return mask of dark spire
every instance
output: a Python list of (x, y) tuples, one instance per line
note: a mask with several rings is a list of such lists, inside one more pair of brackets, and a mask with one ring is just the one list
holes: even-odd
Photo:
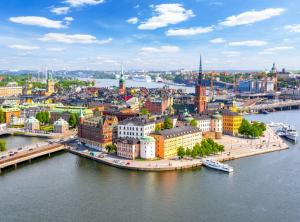
[(202, 63), (202, 58), (200, 54), (200, 62), (199, 66), (198, 81), (198, 85), (202, 85), (203, 76)]

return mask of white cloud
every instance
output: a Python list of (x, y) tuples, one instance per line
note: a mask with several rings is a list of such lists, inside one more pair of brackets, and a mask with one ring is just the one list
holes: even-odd
[(41, 38), (38, 40), (44, 41), (48, 41), (65, 43), (70, 44), (76, 43), (83, 44), (93, 44), (91, 43), (100, 44), (106, 44), (111, 42), (112, 40), (111, 38), (102, 40), (96, 40), (98, 39), (94, 36), (86, 34), (72, 34), (72, 35), (60, 33), (49, 33), (47, 34), (46, 34)]
[(270, 8), (260, 11), (249, 11), (242, 13), (241, 14), (228, 17), (223, 22), (219, 23), (220, 25), (232, 27), (233, 26), (244, 25), (251, 24), (268, 19), (272, 17), (281, 15), (285, 10), (286, 9), (280, 8)]
[(70, 9), (70, 7), (55, 7), (50, 10), (50, 11), (55, 14), (60, 15), (69, 13)]
[(209, 41), (214, 44), (219, 44), (224, 43), (227, 41), (225, 39), (221, 38), (216, 38)]
[(47, 48), (47, 51), (56, 52), (61, 52), (65, 50), (64, 48), (52, 47), (54, 48)]
[(131, 17), (133, 18), (129, 18), (129, 19), (125, 21), (128, 23), (133, 24), (137, 24), (139, 20), (137, 17)]
[(277, 46), (279, 47), (274, 47), (266, 49), (261, 52), (258, 53), (260, 54), (275, 54), (276, 52), (288, 50), (294, 49), (294, 47), (292, 46)]
[(247, 46), (251, 47), (258, 46), (263, 46), (269, 43), (265, 42), (267, 41), (253, 40), (248, 40), (250, 41), (245, 41), (233, 42), (229, 42), (228, 45), (231, 46)]
[(286, 25), (284, 28), (289, 31), (292, 32), (300, 32), (300, 24), (294, 24), (292, 25)]
[(105, 0), (65, 0), (64, 2), (68, 4), (73, 7), (78, 7), (86, 5), (96, 5), (101, 4), (105, 2)]
[(30, 51), (40, 49), (40, 47), (36, 46), (23, 45), (13, 44), (15, 45), (10, 45), (7, 47), (15, 49), (22, 50)]
[(166, 33), (167, 36), (190, 36), (200, 34), (211, 32), (213, 31), (213, 27), (191, 27), (193, 28), (181, 29), (169, 29)]
[(141, 53), (143, 54), (160, 53), (176, 53), (180, 51), (180, 48), (176, 46), (175, 46), (165, 45), (167, 46), (155, 47), (144, 47), (140, 49)]
[(223, 51), (222, 54), (226, 55), (228, 57), (235, 57), (240, 55), (240, 52), (236, 51)]
[(63, 23), (63, 21), (52, 20), (44, 17), (34, 16), (21, 16), (17, 17), (13, 17), (9, 18), (10, 21), (16, 23), (26, 25), (37, 26), (49, 28), (53, 28), (58, 29), (67, 27), (65, 26), (67, 25)]
[(153, 10), (155, 14), (154, 16), (150, 18), (146, 21), (139, 25), (138, 28), (142, 30), (153, 30), (159, 28), (165, 27), (171, 24), (177, 24), (181, 22), (185, 21), (194, 16), (194, 14), (192, 10), (186, 10), (182, 5), (182, 4), (173, 3), (169, 4), (161, 4), (153, 6)]

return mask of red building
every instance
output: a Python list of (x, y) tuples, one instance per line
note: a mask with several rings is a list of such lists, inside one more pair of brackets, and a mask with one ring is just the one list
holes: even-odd
[(206, 88), (203, 82), (203, 78), (202, 63), (201, 56), (200, 58), (200, 62), (198, 78), (195, 88), (195, 109), (197, 113), (201, 113), (205, 111), (207, 108)]
[(80, 142), (81, 142), (89, 147), (95, 148), (96, 149), (103, 150), (107, 144), (112, 144), (113, 138), (113, 131), (116, 126), (117, 126), (118, 122), (117, 118), (114, 116), (101, 116), (99, 117), (93, 117), (85, 119), (82, 117), (80, 117), (80, 122), (78, 126), (78, 135)]
[(156, 114), (160, 115), (165, 113), (170, 104), (169, 105), (169, 101), (167, 97), (162, 97), (164, 98), (148, 98), (145, 103), (144, 106), (144, 108), (148, 110), (151, 114)]

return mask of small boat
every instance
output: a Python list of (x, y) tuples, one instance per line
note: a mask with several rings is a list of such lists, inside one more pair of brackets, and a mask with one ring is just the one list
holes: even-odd
[(204, 159), (202, 162), (204, 166), (214, 169), (226, 172), (230, 172), (229, 173), (234, 171), (233, 168), (226, 164), (223, 164), (215, 160), (209, 159)]
[(279, 123), (273, 122), (271, 121), (268, 125), (268, 126), (273, 127), (280, 127), (284, 125), (283, 123)]
[(298, 134), (296, 130), (296, 129), (289, 125), (284, 125), (279, 129), (278, 129), (276, 133), (277, 133), (278, 136), (284, 137), (294, 142), (298, 141), (297, 140)]
[(262, 114), (268, 114), (270, 113), (266, 110), (262, 110), (261, 113)]

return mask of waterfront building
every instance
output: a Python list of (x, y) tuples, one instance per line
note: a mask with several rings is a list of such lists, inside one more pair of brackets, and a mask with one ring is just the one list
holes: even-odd
[(65, 133), (69, 131), (69, 123), (62, 118), (60, 118), (60, 119), (54, 122), (53, 127), (54, 133)]
[(177, 156), (177, 152), (179, 147), (189, 148), (192, 149), (196, 144), (201, 142), (202, 136), (201, 130), (196, 127), (186, 126), (182, 126), (184, 127), (177, 127), (170, 129), (164, 130), (157, 132), (152, 133), (151, 135), (156, 141), (156, 155), (160, 158), (164, 159), (167, 158), (171, 158)]
[(130, 138), (120, 138), (116, 141), (117, 151), (117, 155), (121, 157), (133, 160), (139, 157), (140, 153), (140, 142), (138, 139)]
[(140, 139), (140, 157), (143, 159), (154, 159), (156, 156), (156, 143), (154, 138), (150, 136), (145, 136)]
[(201, 113), (205, 111), (207, 108), (207, 107), (206, 88), (204, 83), (203, 82), (203, 77), (202, 64), (202, 60), (200, 55), (200, 61), (198, 77), (197, 82), (195, 88), (195, 109), (197, 113)]
[(113, 130), (116, 126), (118, 122), (116, 117), (114, 116), (105, 116), (91, 117), (87, 118), (83, 116), (83, 112), (81, 112), (80, 118), (78, 126), (78, 133), (79, 141), (86, 145), (86, 146), (100, 150), (105, 150), (106, 145), (112, 144), (113, 138)]
[(6, 124), (10, 124), (11, 118), (14, 117), (20, 117), (21, 115), (21, 110), (17, 107), (2, 107), (2, 110), (4, 114), (5, 122)]
[(234, 112), (230, 110), (224, 110), (222, 111), (223, 123), (223, 130), (224, 134), (235, 135), (233, 136), (238, 135), (238, 132), (242, 122), (243, 117), (242, 114), (238, 113), (239, 112)]
[(130, 138), (134, 138), (139, 139), (145, 136), (149, 136), (151, 132), (153, 132), (155, 129), (155, 121), (150, 120), (146, 118), (140, 117), (135, 117), (133, 118), (129, 118), (119, 122), (118, 127), (118, 138), (126, 138), (126, 137)]
[(264, 78), (266, 79), (252, 79), (239, 81), (238, 86), (238, 91), (241, 92), (257, 93), (261, 93), (274, 92), (274, 89), (275, 85), (273, 79), (269, 78)]
[(125, 81), (124, 72), (123, 65), (122, 63), (121, 69), (121, 73), (119, 81), (119, 93), (120, 95), (124, 95), (126, 92)]
[(40, 130), (40, 124), (39, 120), (38, 120), (34, 117), (29, 117), (31, 118), (27, 118), (24, 123), (24, 128), (25, 130), (33, 132), (36, 131)]
[(20, 126), (24, 125), (25, 121), (25, 118), (24, 117), (20, 117), (12, 116), (10, 121), (10, 125), (15, 126)]
[(16, 96), (22, 95), (23, 89), (21, 86), (7, 86), (5, 87), (0, 87), (0, 97)]

